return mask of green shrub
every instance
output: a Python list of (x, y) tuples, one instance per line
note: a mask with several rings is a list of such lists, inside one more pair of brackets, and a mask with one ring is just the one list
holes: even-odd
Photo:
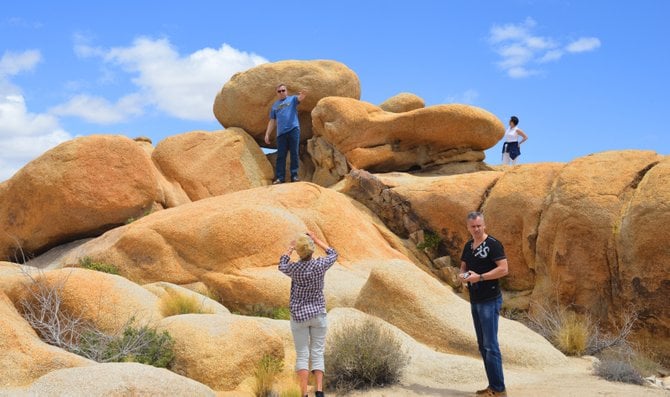
[(255, 384), (254, 387), (254, 393), (256, 397), (267, 397), (274, 396), (273, 389), (273, 385), (277, 376), (283, 370), (283, 362), (282, 360), (270, 355), (264, 355), (257, 365), (254, 375)]
[(269, 306), (262, 304), (256, 304), (250, 307), (252, 308), (246, 313), (241, 313), (248, 315), (258, 317), (263, 317), (282, 320), (290, 320), (290, 310), (286, 307), (275, 307)]
[(633, 366), (630, 362), (623, 360), (605, 358), (595, 365), (595, 371), (596, 375), (606, 380), (641, 385), (644, 383), (644, 379), (640, 374)]
[(398, 382), (409, 359), (400, 342), (392, 332), (384, 328), (378, 323), (371, 320), (367, 320), (359, 324), (347, 324), (332, 332), (326, 346), (325, 363), (328, 370), (327, 385), (344, 392), (356, 389), (362, 389), (390, 385)]
[(84, 257), (79, 260), (79, 266), (87, 269), (92, 270), (118, 275), (119, 271), (117, 267), (113, 265), (100, 262), (95, 262), (89, 257)]
[(161, 313), (167, 317), (175, 315), (194, 313), (199, 314), (207, 313), (211, 314), (212, 310), (206, 310), (203, 305), (203, 301), (199, 301), (195, 296), (179, 294), (168, 290), (167, 293), (161, 298), (160, 303)]
[(129, 325), (124, 328), (122, 335), (112, 336), (100, 332), (90, 331), (83, 334), (80, 342), (78, 354), (99, 362), (136, 362), (163, 368), (167, 367), (174, 357), (174, 340), (167, 331), (159, 332), (154, 328), (147, 326), (135, 327)]
[(438, 234), (428, 231), (424, 232), (424, 240), (418, 244), (417, 243), (417, 248), (422, 250), (425, 249), (435, 249), (440, 245), (441, 239)]

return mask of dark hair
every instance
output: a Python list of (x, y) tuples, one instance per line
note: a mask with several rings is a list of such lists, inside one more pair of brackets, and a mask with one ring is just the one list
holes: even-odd
[(484, 214), (478, 211), (472, 211), (467, 214), (467, 218), (465, 218), (469, 221), (470, 220), (474, 220), (478, 218), (481, 218), (483, 222), (484, 218)]
[(518, 125), (519, 121), (518, 117), (516, 116), (511, 116), (510, 120), (515, 126)]

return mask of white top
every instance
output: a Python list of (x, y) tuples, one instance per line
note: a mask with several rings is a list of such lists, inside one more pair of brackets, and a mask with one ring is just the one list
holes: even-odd
[(511, 127), (506, 130), (505, 135), (505, 141), (508, 142), (518, 142), (519, 135), (517, 131), (517, 127)]

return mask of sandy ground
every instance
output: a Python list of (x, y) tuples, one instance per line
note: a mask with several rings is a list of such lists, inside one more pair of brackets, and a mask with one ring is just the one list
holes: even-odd
[[(551, 370), (540, 371), (519, 370), (511, 369), (506, 371), (506, 380), (508, 396), (513, 397), (536, 397), (540, 396), (555, 397), (601, 397), (606, 396), (615, 397), (633, 397), (670, 396), (670, 390), (663, 390), (647, 386), (638, 386), (603, 380), (591, 374), (592, 361), (586, 358), (569, 358), (569, 365)], [(353, 392), (345, 395), (354, 397), (365, 396), (386, 397), (439, 396), (453, 396), (457, 397), (474, 396), (474, 391), (486, 387), (482, 383), (472, 384), (456, 384), (450, 387), (430, 387), (411, 383), (411, 380), (406, 380), (401, 384), (392, 387)], [(337, 394), (327, 393), (332, 396)]]

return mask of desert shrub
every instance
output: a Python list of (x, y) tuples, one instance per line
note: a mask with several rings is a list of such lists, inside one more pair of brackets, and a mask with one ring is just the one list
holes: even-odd
[(424, 240), (416, 245), (418, 249), (435, 249), (440, 245), (441, 239), (438, 234), (428, 231), (424, 232)]
[(167, 331), (160, 332), (147, 325), (136, 327), (129, 324), (123, 330), (122, 335), (109, 335), (99, 332), (88, 332), (82, 335), (78, 353), (97, 362), (135, 362), (164, 368), (168, 366), (174, 357), (174, 340)]
[(273, 391), (273, 385), (275, 382), (277, 375), (283, 370), (283, 361), (271, 355), (264, 355), (257, 365), (254, 374), (255, 385), (254, 386), (254, 393), (256, 397), (270, 397), (276, 395)]
[(117, 267), (113, 265), (100, 262), (95, 262), (89, 257), (84, 257), (79, 260), (79, 266), (87, 269), (92, 270), (118, 275), (119, 271)]
[(19, 302), (20, 311), (22, 315), (44, 342), (98, 362), (108, 362), (133, 361), (160, 367), (166, 367), (174, 357), (172, 337), (165, 331), (161, 334), (155, 329), (148, 326), (134, 327), (132, 318), (123, 328), (120, 335), (109, 335), (99, 330), (91, 323), (83, 319), (82, 313), (75, 313), (65, 308), (62, 297), (64, 287), (68, 279), (69, 275), (57, 280), (49, 280), (40, 272), (34, 276), (27, 271), (23, 271), (30, 281), (26, 285), (26, 295)]
[(595, 365), (595, 374), (600, 377), (607, 380), (612, 381), (641, 385), (644, 383), (644, 379), (629, 361), (613, 358), (605, 358)]
[(367, 320), (359, 324), (347, 324), (332, 332), (326, 347), (325, 362), (328, 372), (327, 385), (341, 391), (346, 391), (393, 384), (398, 382), (409, 359), (400, 342), (392, 332), (384, 328), (378, 323), (371, 320)]
[(536, 312), (528, 317), (531, 327), (537, 332), (548, 340), (557, 348), (564, 353), (570, 355), (581, 355), (587, 350), (592, 340), (592, 334), (593, 324), (588, 316), (581, 317), (574, 313), (556, 305), (549, 308), (542, 306), (537, 306)]
[(256, 304), (250, 307), (252, 308), (246, 313), (242, 313), (252, 316), (259, 317), (273, 318), (271, 319), (290, 320), (290, 310), (286, 307), (275, 307), (269, 306), (262, 304)]
[(202, 300), (198, 300), (195, 296), (180, 294), (170, 291), (169, 291), (160, 299), (160, 306), (161, 312), (165, 317), (176, 315), (194, 313), (198, 314), (209, 313), (213, 311), (205, 309)]

